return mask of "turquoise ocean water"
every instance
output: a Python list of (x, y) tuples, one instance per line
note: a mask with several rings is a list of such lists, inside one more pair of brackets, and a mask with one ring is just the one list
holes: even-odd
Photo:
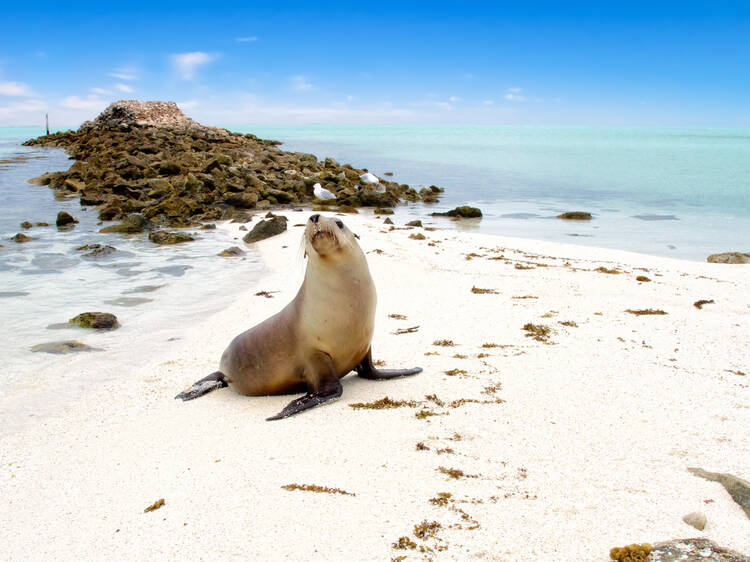
[[(416, 187), (433, 184), (447, 188), (440, 203), (433, 205), (413, 204), (397, 209), (396, 221), (418, 218), (445, 226), (488, 233), (589, 245), (702, 261), (711, 253), (732, 250), (750, 251), (750, 130), (598, 128), (359, 126), (310, 125), (302, 127), (272, 126), (229, 127), (285, 142), (282, 148), (332, 157), (378, 173), (393, 172), (393, 179)], [(212, 311), (221, 309), (262, 274), (262, 265), (251, 250), (240, 263), (215, 256), (226, 247), (242, 244), (230, 230), (199, 231), (199, 240), (179, 247), (156, 247), (143, 236), (101, 235), (95, 210), (83, 210), (76, 199), (59, 200), (51, 189), (26, 183), (28, 179), (48, 171), (68, 169), (71, 162), (62, 150), (21, 147), (23, 140), (43, 134), (42, 128), (0, 128), (0, 339), (0, 352), (4, 362), (0, 388), (0, 409), (11, 407), (4, 421), (21, 419), (18, 403), (35, 415), (57, 408), (68, 392), (76, 392), (68, 374), (74, 371), (81, 387), (124, 375), (155, 354)], [(67, 320), (82, 311), (108, 311), (117, 314), (123, 327), (111, 333), (94, 333), (65, 325)], [(67, 358), (29, 351), (34, 344), (72, 338), (97, 348), (94, 375), (88, 354)], [(458, 221), (428, 217), (432, 211), (449, 209), (459, 204), (477, 205), (485, 212), (482, 221)], [(53, 389), (53, 399), (13, 401), (14, 389), (43, 380)], [(89, 243), (111, 244), (119, 251), (108, 259), (86, 260), (76, 248)], [(52, 223), (26, 232), (38, 239), (25, 245), (9, 241), (24, 220)], [(58, 210), (67, 210), (81, 221), (72, 231), (60, 232), (53, 226)], [(554, 218), (559, 212), (582, 209), (595, 215), (591, 222), (574, 223)], [(190, 373), (197, 379), (206, 373)]]
[[(482, 232), (621, 249), (692, 260), (703, 260), (711, 253), (732, 250), (750, 251), (750, 130), (653, 128), (498, 127), (494, 126), (347, 126), (311, 125), (303, 126), (258, 126), (229, 128), (283, 141), (286, 150), (304, 151), (369, 168), (373, 173), (393, 172), (395, 181), (416, 185), (435, 184), (447, 188), (438, 210), (466, 203), (481, 207), (485, 216), (477, 228)], [(595, 216), (589, 224), (569, 223), (552, 218), (567, 210), (587, 210)]]

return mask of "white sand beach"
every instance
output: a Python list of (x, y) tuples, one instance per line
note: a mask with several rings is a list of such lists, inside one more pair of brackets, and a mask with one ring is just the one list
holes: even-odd
[[(117, 373), (101, 373), (102, 384), (82, 384), (97, 376), (94, 354), (79, 374), (80, 358), (60, 357), (59, 369), (37, 379), (31, 371), (23, 389), (0, 400), (0, 526), (4, 560), (382, 560), (390, 559), (607, 561), (610, 547), (699, 536), (750, 555), (750, 520), (720, 485), (691, 475), (688, 466), (750, 477), (750, 341), (750, 267), (681, 261), (624, 252), (443, 230), (440, 218), (422, 228), (388, 230), (381, 219), (363, 214), (343, 217), (366, 251), (379, 296), (372, 356), (391, 368), (422, 366), (422, 374), (391, 381), (373, 381), (347, 376), (342, 399), (281, 421), (266, 422), (293, 397), (242, 397), (225, 388), (184, 404), (173, 396), (217, 367), (222, 351), (235, 335), (276, 312), (294, 297), (305, 271), (298, 244), (309, 213), (288, 212), (289, 231), (257, 244), (269, 273), (228, 308), (205, 319), (155, 357), (135, 357)], [(27, 404), (54, 404), (56, 390), (66, 386), (76, 390), (61, 410), (34, 418)], [(390, 409), (353, 409), (351, 405), (387, 398), (418, 403)], [(702, 533), (682, 521), (683, 514), (704, 511), (708, 522)], [(526, 324), (549, 327), (548, 342), (527, 337)], [(330, 487), (352, 495), (281, 488), (289, 484)], [(625, 310), (664, 310), (664, 315), (633, 315)], [(162, 497), (166, 504), (147, 514), (144, 509)], [(417, 548), (393, 548), (403, 536)], [(419, 538), (414, 528), (425, 521), (430, 529)], [(713, 299), (699, 310), (693, 302)], [(454, 346), (434, 345), (448, 339)]]

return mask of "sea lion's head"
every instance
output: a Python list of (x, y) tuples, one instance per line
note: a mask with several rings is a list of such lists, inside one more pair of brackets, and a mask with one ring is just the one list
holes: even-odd
[(352, 233), (340, 219), (327, 217), (317, 214), (313, 214), (309, 219), (307, 223), (304, 238), (304, 243), (306, 255), (310, 256), (316, 254), (321, 257), (329, 257), (338, 252), (345, 251), (357, 245), (355, 239), (356, 235)]

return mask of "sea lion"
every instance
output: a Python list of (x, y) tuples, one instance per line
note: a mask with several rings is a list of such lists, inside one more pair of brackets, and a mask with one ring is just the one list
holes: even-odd
[(343, 390), (340, 380), (354, 369), (360, 377), (371, 379), (387, 379), (416, 374), (422, 371), (420, 367), (403, 370), (375, 369), (370, 355), (376, 304), (376, 292), (364, 253), (357, 242), (356, 237), (341, 220), (314, 214), (307, 221), (303, 241), (307, 263), (304, 280), (295, 298), (281, 311), (234, 338), (222, 356), (219, 370), (198, 381), (175, 397), (184, 400), (196, 398), (217, 388), (230, 386), (238, 393), (251, 396), (274, 395), (306, 391), (305, 395), (292, 401), (280, 412), (267, 420), (281, 419), (340, 397)]

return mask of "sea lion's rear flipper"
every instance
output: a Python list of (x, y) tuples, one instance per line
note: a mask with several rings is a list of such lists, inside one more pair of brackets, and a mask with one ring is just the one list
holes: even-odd
[(175, 399), (179, 398), (185, 401), (194, 399), (214, 390), (220, 388), (228, 386), (225, 375), (219, 371), (217, 371), (199, 380), (186, 390), (175, 396)]
[(307, 394), (290, 402), (283, 410), (274, 416), (267, 418), (267, 421), (282, 419), (327, 402), (338, 399), (342, 395), (343, 389), (330, 356), (322, 352), (316, 352), (310, 359), (306, 367), (305, 374), (309, 390)]
[(423, 368), (417, 367), (410, 369), (395, 370), (393, 369), (376, 369), (372, 363), (371, 354), (371, 350), (368, 350), (367, 354), (360, 364), (356, 367), (356, 371), (359, 377), (374, 380), (379, 380), (397, 378), (417, 374), (421, 372)]

